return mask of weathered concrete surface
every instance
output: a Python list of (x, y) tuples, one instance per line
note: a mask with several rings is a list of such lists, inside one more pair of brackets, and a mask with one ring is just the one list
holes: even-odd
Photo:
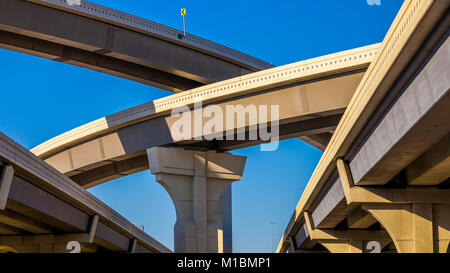
[(206, 253), (229, 252), (232, 245), (231, 228), (231, 192), (230, 187), (231, 183), (242, 178), (246, 158), (224, 153), (190, 151), (179, 148), (152, 148), (147, 151), (151, 172), (156, 175), (156, 179), (168, 192), (174, 202), (177, 218), (174, 228), (175, 244), (175, 252), (187, 253)]
[[(1, 174), (0, 196), (2, 200), (6, 199), (6, 206), (0, 208), (0, 251), (35, 252), (68, 252), (66, 246), (69, 241), (80, 241), (82, 252), (112, 251), (149, 253), (150, 252), (170, 252), (170, 250), (158, 242), (68, 178), (0, 132), (0, 169), (9, 170)], [(6, 174), (13, 175), (9, 190), (6, 190)]]
[(408, 184), (412, 186), (416, 186), (437, 185), (448, 179), (450, 175), (450, 134), (448, 134), (431, 147), (428, 151), (423, 154), (408, 166), (405, 171)]
[(333, 228), (337, 225), (349, 215), (355, 208), (355, 206), (348, 206), (346, 202), (344, 193), (342, 185), (340, 178), (337, 178), (332, 184), (329, 190), (319, 199), (318, 203), (312, 210), (311, 217), (315, 226), (318, 228)]
[[(83, 186), (90, 187), (126, 175), (141, 171), (147, 167), (142, 158), (147, 148), (168, 145), (190, 148), (188, 149), (227, 151), (260, 144), (264, 142), (257, 130), (257, 136), (255, 140), (249, 138), (250, 127), (260, 128), (266, 121), (279, 123), (279, 139), (284, 139), (301, 136), (312, 136), (333, 131), (338, 123), (344, 110), (363, 75), (363, 71), (375, 54), (378, 45), (372, 45), (259, 72), (196, 89), (186, 93), (171, 96), (126, 110), (82, 126), (46, 142), (32, 150), (62, 172), (70, 176)], [(224, 113), (222, 124), (227, 125), (226, 108), (232, 106), (234, 110), (239, 106), (244, 109), (257, 105), (255, 112), (256, 119), (244, 118), (243, 124), (234, 122), (232, 131), (215, 125), (211, 133), (219, 135), (233, 136), (235, 140), (222, 140), (208, 141), (203, 130), (196, 130), (195, 124), (191, 124), (191, 138), (185, 139), (172, 133), (173, 125), (185, 116), (183, 115), (167, 116), (173, 108), (186, 107), (190, 123), (197, 114), (205, 110), (208, 105), (213, 105)], [(236, 140), (236, 134), (239, 129), (247, 130), (245, 140)], [(266, 120), (261, 119), (259, 106), (267, 106)], [(278, 116), (272, 115), (271, 106), (279, 106)], [(203, 100), (202, 108), (195, 108), (195, 100)], [(201, 119), (203, 125), (212, 119), (203, 115)], [(202, 137), (194, 141), (195, 137)]]
[[(330, 177), (336, 172), (336, 163), (352, 160), (353, 156), (377, 123), (376, 123), (399, 93), (410, 81), (440, 43), (443, 37), (448, 37), (449, 16), (448, 11), (450, 3), (445, 0), (422, 1), (418, 0), (405, 1), (387, 34), (380, 50), (354, 95), (318, 165), (311, 177), (300, 199), (281, 239), (277, 252), (286, 252), (291, 246), (291, 238), (298, 230), (304, 222), (323, 192), (329, 185)], [(395, 249), (399, 252), (448, 252), (447, 221), (441, 218), (446, 212), (448, 200), (444, 199), (447, 194), (446, 189), (430, 188), (397, 189), (382, 187), (354, 186), (351, 174), (341, 177), (346, 198), (351, 203), (364, 203), (363, 208), (389, 232), (388, 240), (392, 239), (395, 243), (387, 243), (389, 253)], [(333, 246), (333, 250), (327, 246), (329, 250), (349, 252), (352, 248), (361, 252), (363, 245), (361, 239), (351, 238), (355, 231), (329, 236), (331, 231), (318, 230), (316, 237), (328, 238)], [(448, 123), (448, 116), (434, 116), (423, 123), (433, 126), (435, 121)], [(422, 146), (420, 132), (416, 132), (417, 137), (414, 142), (405, 147), (405, 157), (409, 152), (408, 148), (413, 149), (415, 145)], [(449, 77), (438, 72), (433, 79), (435, 85), (440, 85), (438, 75)], [(436, 137), (428, 147), (430, 147), (448, 132), (447, 128), (445, 133)], [(442, 104), (442, 113), (450, 109), (449, 105)], [(348, 235), (350, 240), (343, 244), (339, 243)], [(414, 138), (413, 134), (401, 139)], [(435, 207), (435, 202), (443, 202)], [(437, 128), (430, 128), (431, 133)], [(428, 114), (438, 108), (434, 107)], [(419, 127), (413, 125), (413, 130)], [(417, 204), (417, 211), (413, 208)], [(355, 240), (355, 245), (350, 241)], [(448, 72), (448, 68), (442, 71)], [(371, 223), (364, 221), (366, 225)]]
[(301, 248), (306, 241), (309, 240), (309, 233), (305, 223), (304, 225), (303, 223), (299, 229), (296, 234), (293, 238), (295, 241), (295, 246), (298, 248), (296, 249)]
[(450, 115), (450, 96), (449, 92), (450, 86), (450, 40), (447, 38), (434, 55), (397, 100), (388, 112), (384, 116), (365, 143), (351, 161), (350, 166), (355, 184), (364, 185), (384, 184), (426, 150), (450, 131), (450, 124), (447, 119)]

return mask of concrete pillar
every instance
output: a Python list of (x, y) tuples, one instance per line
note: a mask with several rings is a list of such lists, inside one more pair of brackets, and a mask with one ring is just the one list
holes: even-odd
[(185, 150), (181, 148), (165, 148), (155, 147), (147, 150), (151, 172), (156, 175), (156, 179), (167, 191), (173, 200), (177, 216), (177, 220), (174, 227), (175, 247), (175, 252), (200, 253), (213, 253), (231, 251), (231, 203), (231, 188), (227, 191), (232, 182), (241, 180), (246, 158), (241, 156), (237, 156), (227, 153), (204, 152)]
[(364, 204), (362, 207), (378, 220), (383, 227), (387, 230), (393, 241), (398, 253), (418, 253), (447, 252), (449, 248), (450, 234), (448, 227), (450, 223), (450, 205), (440, 204), (412, 203), (414, 204)]
[(216, 214), (216, 219), (218, 227), (218, 253), (232, 253), (232, 184), (225, 189), (220, 198), (217, 205)]

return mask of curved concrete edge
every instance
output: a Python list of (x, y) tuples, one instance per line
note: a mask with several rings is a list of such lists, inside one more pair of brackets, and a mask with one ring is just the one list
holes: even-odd
[(184, 106), (192, 106), (195, 102), (200, 100), (204, 103), (211, 103), (218, 101), (248, 94), (265, 89), (324, 77), (367, 67), (375, 57), (381, 44), (375, 44), (367, 46), (323, 56), (238, 77), (169, 96), (101, 118), (62, 134), (43, 143), (31, 150), (35, 154), (41, 158), (45, 158), (66, 148), (96, 136), (107, 133), (134, 123), (153, 118), (169, 113), (173, 109)]
[(445, 0), (424, 1), (420, 0), (405, 1), (384, 39), (376, 58), (370, 66), (355, 93), (330, 142), (313, 173), (278, 244), (277, 253), (284, 252), (289, 248), (289, 239), (299, 227), (304, 214), (329, 178), (335, 166), (334, 162), (339, 156), (343, 156), (349, 150), (359, 131), (363, 128), (364, 124), (388, 90), (386, 80), (387, 76), (392, 83), (398, 75), (413, 57), (416, 52), (433, 29), (433, 27), (447, 10), (450, 3)]
[(263, 70), (274, 67), (273, 65), (249, 55), (208, 40), (188, 33), (184, 36), (184, 32), (152, 21), (123, 12), (100, 5), (87, 1), (81, 0), (81, 5), (68, 5), (66, 0), (24, 0), (26, 1), (59, 9), (80, 15), (123, 27), (149, 35), (178, 44), (203, 52), (236, 64), (240, 65), (253, 71)]
[(116, 226), (130, 236), (135, 238), (145, 245), (160, 252), (167, 253), (172, 251), (163, 245), (146, 233), (141, 230), (125, 218), (70, 179), (64, 175), (8, 137), (0, 132), (0, 157), (4, 158), (14, 164), (18, 166), (38, 178), (42, 181), (42, 186), (50, 188), (57, 191), (94, 214), (98, 214), (102, 218)]

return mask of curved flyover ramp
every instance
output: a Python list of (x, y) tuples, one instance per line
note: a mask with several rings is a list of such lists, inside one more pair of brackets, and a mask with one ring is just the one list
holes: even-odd
[(75, 241), (79, 243), (79, 252), (121, 252), (144, 253), (168, 253), (172, 251), (140, 229), (121, 215), (93, 196), (84, 189), (5, 135), (0, 132), (0, 253), (7, 252), (32, 253), (68, 253), (72, 248), (68, 246)]
[(391, 253), (450, 253), (450, 122), (450, 38), (450, 2), (446, 0), (409, 0), (404, 3), (386, 35), (377, 55), (357, 89), (332, 138), (307, 184), (279, 243), (277, 253), (311, 252), (354, 253), (382, 252)]
[[(313, 136), (333, 132), (363, 76), (365, 71), (375, 56), (379, 45), (372, 45), (316, 58), (243, 76), (176, 94), (99, 119), (56, 137), (34, 148), (32, 152), (85, 187), (91, 187), (122, 176), (148, 169), (146, 149), (159, 146), (178, 146), (186, 149), (227, 151), (259, 144), (273, 140), (263, 139), (260, 133), (256, 133), (257, 139), (252, 139), (248, 136), (266, 122), (271, 124), (278, 123), (279, 139), (306, 136)], [(250, 117), (252, 105), (275, 105), (280, 108), (277, 116), (267, 113), (262, 114), (259, 108), (253, 108), (259, 116), (266, 115), (266, 119), (245, 119), (244, 124), (234, 123), (232, 130), (214, 127), (213, 135), (235, 136), (239, 130), (245, 131), (245, 138), (240, 140), (236, 136), (231, 140), (227, 136), (222, 140), (216, 137), (212, 140), (203, 131), (199, 132), (193, 128), (191, 138), (178, 137), (172, 130), (175, 123), (185, 116), (171, 114), (172, 109), (187, 108), (186, 114), (194, 120), (196, 113), (212, 105), (222, 111), (230, 106), (245, 111)], [(194, 107), (199, 99), (203, 103), (202, 108)], [(203, 125), (212, 118), (202, 117)]]
[(114, 75), (174, 92), (179, 92), (215, 82), (273, 67), (265, 62), (224, 46), (190, 34), (183, 35), (183, 32), (151, 21), (86, 1), (81, 1), (79, 5), (69, 5), (63, 0), (1, 0), (0, 5), (0, 47), (82, 67)]

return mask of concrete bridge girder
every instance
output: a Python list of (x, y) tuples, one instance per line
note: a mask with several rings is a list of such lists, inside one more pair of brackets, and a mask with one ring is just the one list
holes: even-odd
[[(448, 252), (449, 213), (448, 208), (450, 203), (448, 185), (449, 126), (447, 121), (449, 114), (449, 79), (448, 75), (449, 53), (448, 29), (450, 21), (448, 12), (449, 2), (438, 0), (426, 2), (411, 0), (404, 3), (388, 33), (376, 58), (367, 72), (344, 115), (308, 184), (280, 243), (278, 251), (286, 252), (293, 237), (299, 248), (315, 250), (305, 234), (304, 211), (309, 212), (317, 229), (327, 231), (386, 230), (391, 241), (384, 250), (402, 252)], [(339, 236), (329, 243), (334, 243), (331, 248), (345, 252), (349, 251), (351, 242)]]
[[(244, 125), (234, 121), (232, 135), (234, 140), (226, 140), (230, 133), (223, 127), (221, 132), (218, 127), (213, 127), (212, 135), (220, 134), (224, 136), (224, 140), (211, 142), (205, 140), (204, 131), (196, 131), (194, 122), (197, 109), (188, 112), (191, 123), (191, 138), (201, 137), (203, 140), (177, 139), (172, 130), (173, 124), (184, 118), (183, 116), (161, 116), (117, 129), (113, 132), (86, 140), (78, 144), (46, 157), (46, 161), (60, 171), (76, 180), (85, 187), (91, 187), (122, 176), (145, 170), (148, 166), (144, 157), (145, 149), (152, 147), (166, 145), (172, 145), (180, 147), (190, 147), (190, 149), (227, 151), (260, 144), (264, 142), (257, 132), (257, 140), (249, 140), (249, 128), (253, 126), (259, 127), (265, 122), (277, 121), (279, 125), (279, 140), (295, 137), (327, 134), (334, 130), (340, 118), (356, 87), (363, 76), (363, 72), (357, 72), (319, 80), (308, 83), (286, 87), (277, 88), (214, 104), (225, 113), (227, 107), (259, 105), (269, 106), (268, 115), (266, 120), (257, 119), (253, 121), (247, 116)], [(279, 105), (279, 113), (278, 120), (272, 120), (270, 105)], [(241, 128), (247, 131), (245, 140), (236, 140), (236, 135)], [(202, 117), (202, 124), (206, 124), (212, 118)], [(260, 117), (259, 107), (256, 107), (256, 116)], [(224, 114), (222, 124), (228, 124)]]
[(163, 34), (178, 32), (177, 30), (140, 18), (85, 1), (81, 7), (71, 7), (60, 1), (29, 1), (3, 0), (0, 12), (0, 47), (91, 69), (151, 85), (174, 92), (178, 92), (274, 66), (247, 55), (192, 35), (183, 39)]
[(170, 252), (170, 250), (145, 233), (112, 209), (88, 193), (73, 181), (60, 173), (17, 143), (0, 132), (0, 204), (0, 252), (70, 252), (67, 248), (68, 242), (77, 241), (81, 244), (81, 252), (111, 251), (144, 253), (155, 252)]

